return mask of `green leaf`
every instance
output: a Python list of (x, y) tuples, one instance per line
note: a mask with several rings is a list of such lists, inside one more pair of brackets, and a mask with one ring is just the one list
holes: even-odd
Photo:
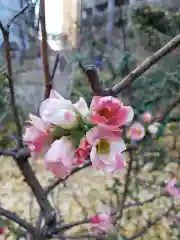
[(180, 181), (178, 181), (175, 185), (176, 188), (180, 188)]

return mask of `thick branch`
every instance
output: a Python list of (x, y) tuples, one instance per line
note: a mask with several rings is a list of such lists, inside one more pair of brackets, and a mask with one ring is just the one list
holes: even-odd
[(15, 151), (5, 150), (0, 150), (0, 156), (4, 156), (15, 157), (17, 153)]
[(94, 95), (102, 95), (100, 96), (106, 95), (104, 90), (103, 89), (102, 85), (99, 79), (99, 77), (97, 73), (97, 71), (95, 67), (96, 66), (90, 65), (91, 66), (87, 65), (89, 66), (83, 66), (81, 62), (79, 64), (80, 67), (87, 77), (92, 90)]
[(54, 210), (47, 199), (45, 192), (38, 181), (30, 165), (29, 166), (28, 157), (24, 154), (26, 154), (26, 148), (24, 151), (24, 149), (20, 151), (19, 152), (15, 159), (16, 163), (18, 166), (25, 179), (25, 180), (31, 189), (35, 196), (39, 204), (45, 218), (47, 222), (51, 222), (54, 218), (55, 220), (55, 214)]
[(27, 222), (23, 219), (22, 219), (15, 213), (9, 212), (11, 211), (6, 210), (1, 207), (0, 208), (0, 216), (6, 217), (7, 218), (13, 221), (18, 224), (25, 229), (30, 233), (33, 234), (35, 233), (35, 229), (34, 228), (31, 224)]
[(170, 41), (155, 53), (144, 61), (135, 69), (129, 74), (118, 84), (117, 84), (109, 90), (110, 95), (116, 96), (117, 95), (123, 90), (127, 88), (134, 80), (140, 76), (152, 66), (158, 62), (158, 61), (171, 52), (180, 45), (180, 34), (177, 35), (177, 36)]
[(45, 98), (48, 98), (50, 94), (50, 92), (52, 88), (52, 84), (49, 67), (48, 56), (47, 38), (46, 26), (45, 13), (45, 2), (44, 0), (40, 0), (40, 21), (41, 25), (42, 43), (41, 47), (42, 61), (44, 69), (44, 74), (45, 94)]

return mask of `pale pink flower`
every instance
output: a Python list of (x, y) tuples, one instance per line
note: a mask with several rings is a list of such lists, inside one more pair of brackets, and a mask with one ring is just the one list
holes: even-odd
[(35, 157), (35, 155), (41, 153), (45, 150), (51, 139), (51, 133), (50, 135), (49, 125), (45, 124), (40, 118), (31, 114), (28, 116), (30, 117), (30, 121), (27, 121), (32, 125), (28, 127), (26, 127), (25, 132), (23, 136), (23, 140), (26, 145), (27, 145), (31, 152), (31, 155)]
[(42, 102), (40, 106), (39, 113), (40, 111), (40, 116), (44, 122), (55, 125), (59, 126), (65, 129), (69, 129), (73, 127), (77, 124), (77, 118), (76, 113), (74, 110), (73, 103), (72, 105), (71, 101), (65, 99), (58, 93), (54, 90), (52, 90), (50, 94), (50, 97)]
[(123, 106), (122, 102), (119, 100), (113, 97), (109, 96), (102, 97), (98, 96), (94, 96), (96, 97), (93, 97), (92, 102), (90, 108), (91, 115), (90, 117), (90, 121), (95, 124), (97, 124), (105, 128), (112, 130), (116, 129), (132, 121), (134, 114), (132, 107), (128, 106)]
[(90, 112), (86, 102), (84, 98), (82, 97), (80, 97), (78, 101), (74, 104), (72, 105), (75, 107), (76, 111), (77, 111), (84, 117), (88, 116), (89, 112)]
[(177, 181), (178, 180), (174, 178), (174, 179), (169, 180), (167, 183), (165, 188), (168, 193), (172, 196), (180, 196), (180, 188), (176, 187)]
[(103, 170), (105, 172), (115, 172), (125, 167), (126, 163), (122, 154), (122, 153), (126, 148), (124, 142), (120, 136), (120, 132), (115, 131), (115, 132), (106, 130), (108, 129), (106, 129), (101, 128), (95, 127), (88, 132), (86, 136), (89, 143), (92, 146), (90, 154), (90, 159), (92, 163), (93, 167)]
[(72, 169), (74, 156), (75, 152), (75, 149), (71, 140), (67, 137), (63, 137), (59, 140), (57, 140), (53, 142), (45, 156), (45, 164), (46, 168), (50, 170), (55, 176), (59, 178), (63, 178), (67, 177), (70, 173)]
[(148, 123), (150, 123), (152, 119), (152, 116), (150, 112), (144, 112), (142, 116), (143, 122)]
[(111, 209), (107, 208), (106, 209), (97, 215), (92, 217), (91, 216), (90, 223), (91, 223), (90, 227), (92, 231), (96, 231), (102, 233), (110, 232), (113, 231), (114, 227), (112, 223), (112, 219), (110, 210)]
[(138, 141), (142, 139), (143, 137), (144, 139), (145, 133), (145, 129), (143, 125), (139, 122), (134, 122), (129, 129), (128, 133), (128, 137), (132, 140)]

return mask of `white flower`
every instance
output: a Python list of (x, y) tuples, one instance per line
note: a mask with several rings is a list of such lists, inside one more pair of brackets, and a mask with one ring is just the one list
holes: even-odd
[(149, 125), (147, 131), (148, 129), (148, 131), (153, 137), (157, 134), (160, 124), (161, 123), (155, 122)]
[(39, 110), (41, 119), (46, 123), (55, 125), (60, 126), (65, 129), (69, 129), (73, 127), (77, 124), (77, 118), (76, 113), (73, 106), (72, 102), (69, 100), (64, 99), (63, 97), (54, 90), (52, 90), (49, 98), (45, 100), (41, 103), (40, 108)]

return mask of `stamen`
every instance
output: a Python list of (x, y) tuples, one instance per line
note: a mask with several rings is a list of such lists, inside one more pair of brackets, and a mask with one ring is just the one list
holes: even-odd
[(97, 154), (108, 154), (110, 151), (110, 144), (108, 140), (104, 139), (100, 139), (97, 145), (96, 146), (96, 150)]

